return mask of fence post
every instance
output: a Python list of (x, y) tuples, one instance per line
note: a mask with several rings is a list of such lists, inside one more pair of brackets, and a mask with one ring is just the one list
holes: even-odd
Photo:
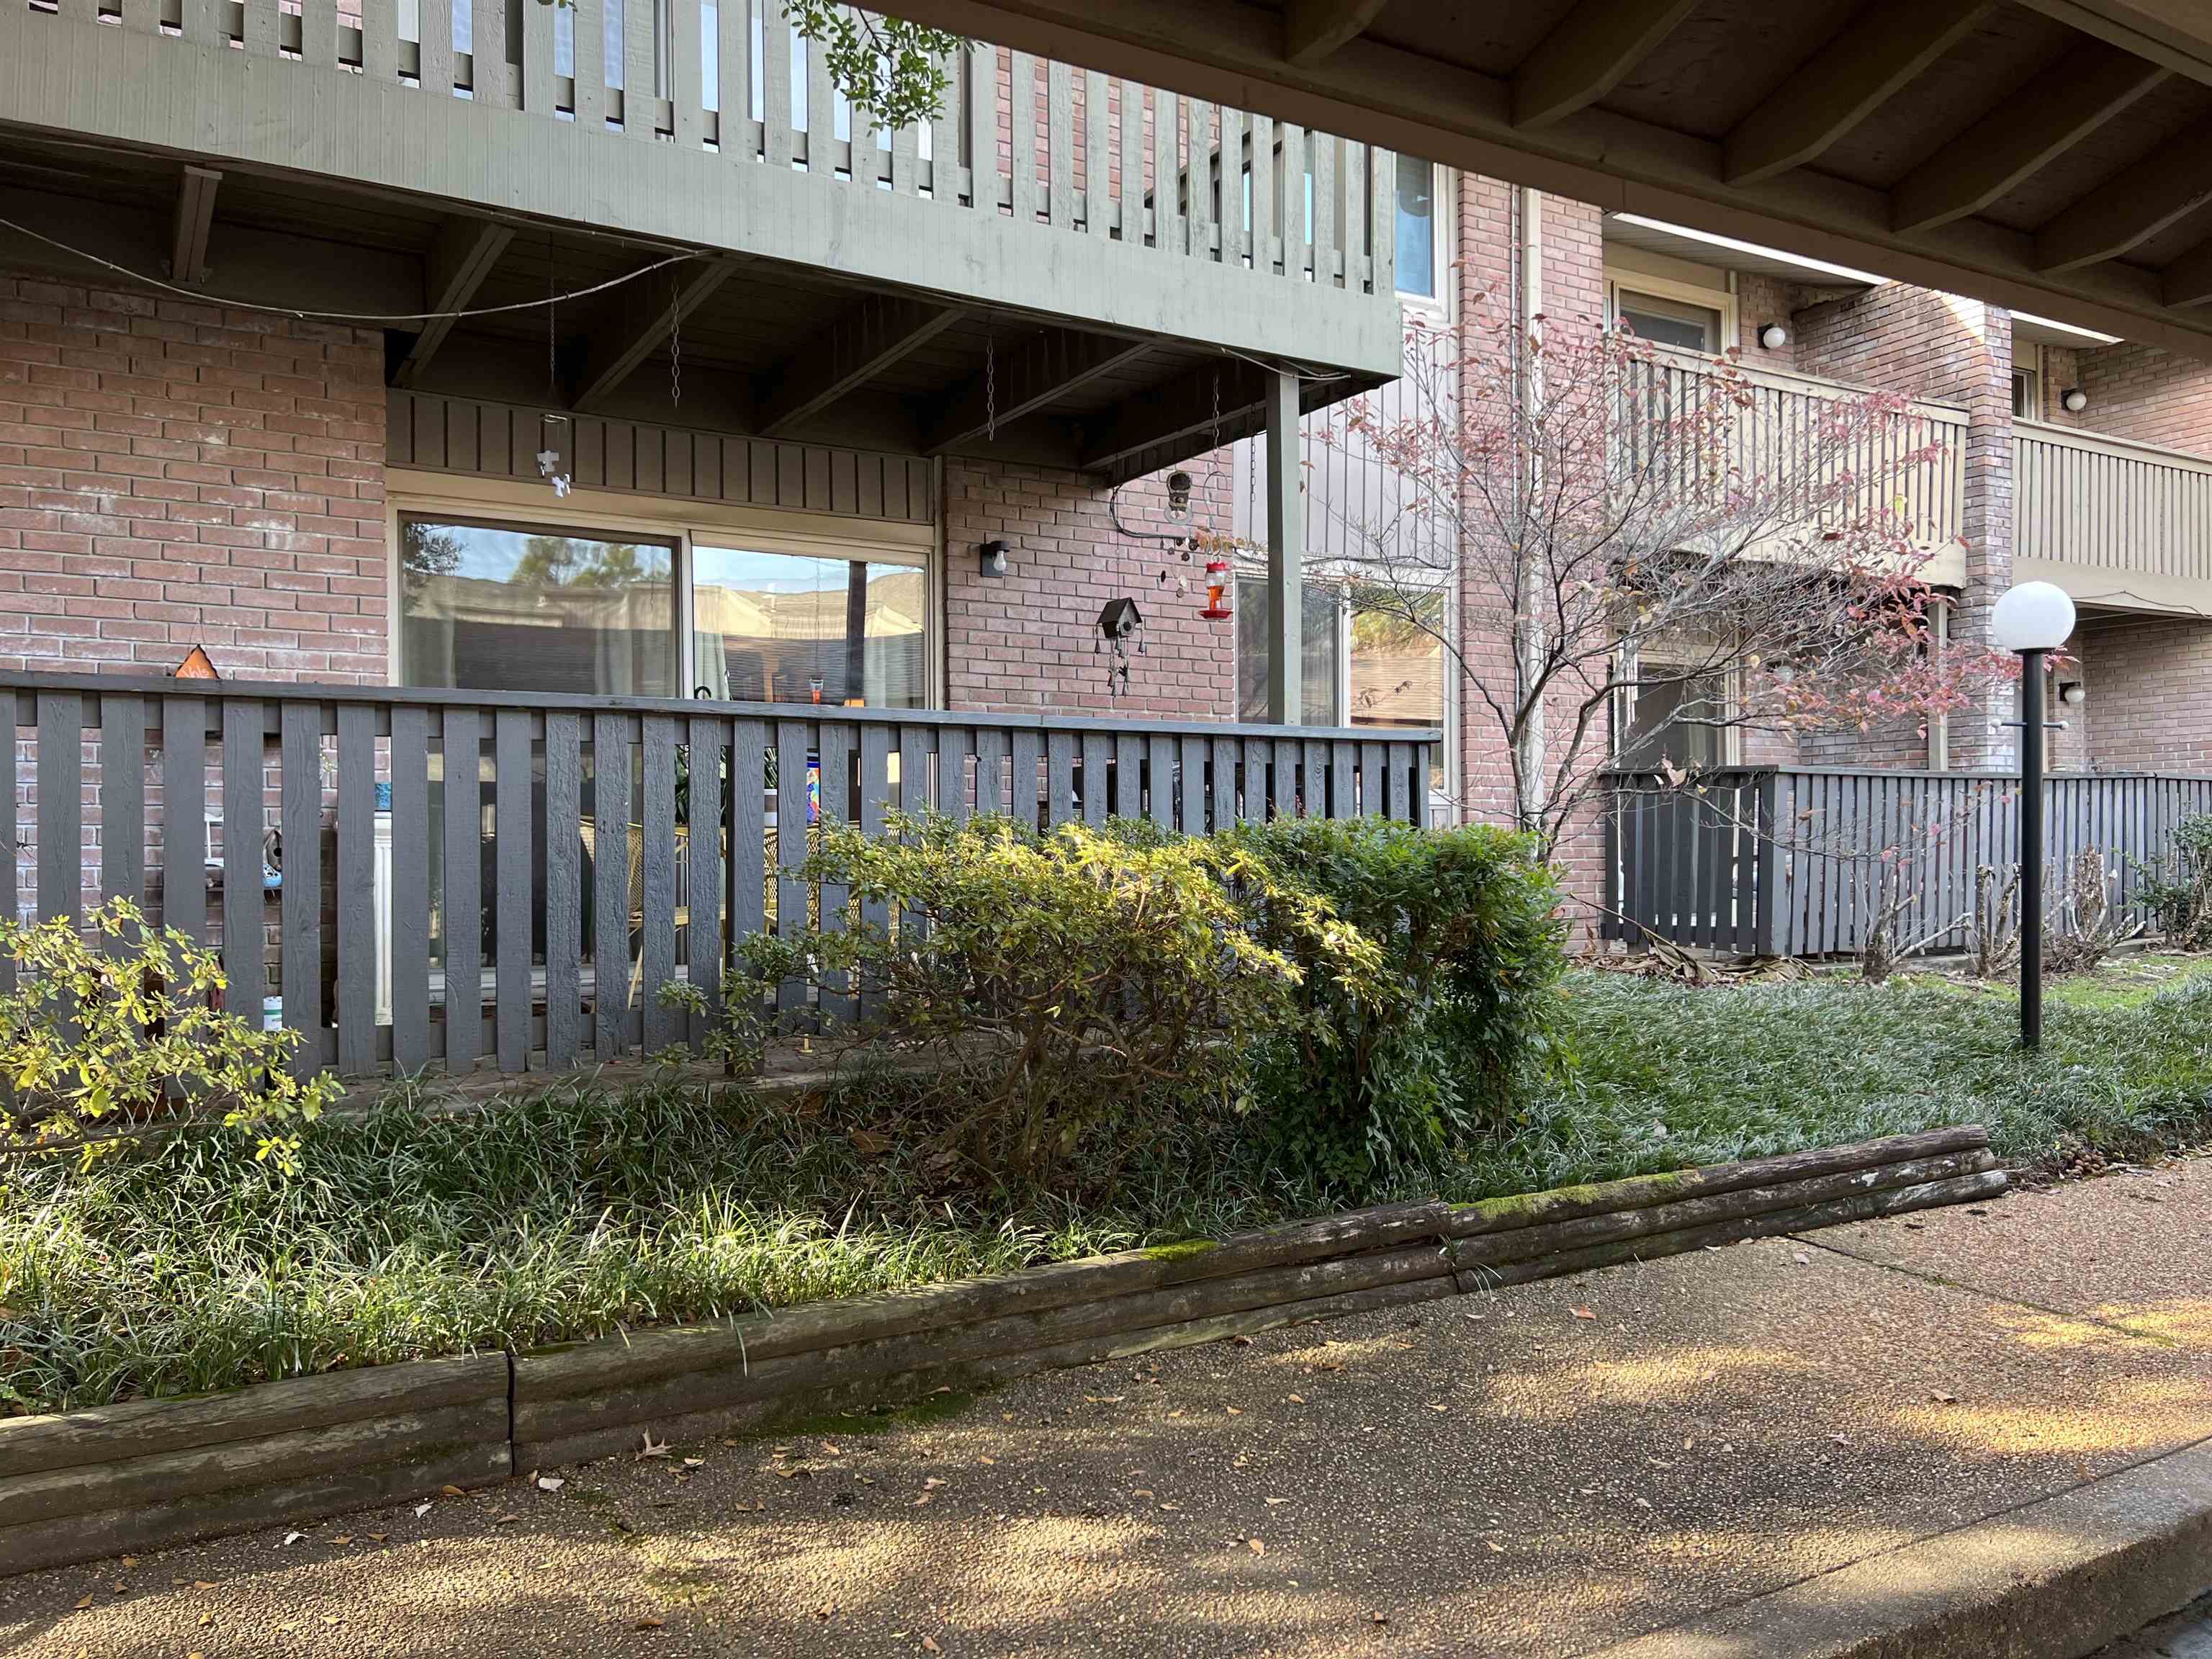
[(1782, 819), (1781, 775), (1779, 770), (1767, 770), (1757, 779), (1753, 811), (1755, 845), (1753, 850), (1753, 954), (1761, 957), (1789, 954), (1780, 927), (1783, 864), (1779, 837)]

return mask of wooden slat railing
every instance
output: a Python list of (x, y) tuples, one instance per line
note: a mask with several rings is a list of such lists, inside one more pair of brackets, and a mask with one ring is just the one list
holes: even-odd
[[(2018, 865), (2016, 774), (1864, 771), (1817, 768), (1742, 768), (1702, 774), (1683, 785), (1652, 773), (1618, 774), (1610, 778), (1605, 828), (1607, 886), (1601, 935), (1638, 944), (1655, 937), (1679, 945), (1748, 955), (1812, 957), (1855, 954), (1864, 945), (1872, 920), (1893, 895), (1902, 899), (1893, 936), (1899, 945), (1923, 952), (1962, 949), (1982, 893), (1976, 873), (1986, 866), (2005, 882)], [(2048, 779), (2045, 816), (2049, 895), (2055, 900), (2066, 890), (2077, 856), (2092, 848), (2104, 854), (2111, 902), (2129, 922), (2149, 921), (2140, 896), (2145, 871), (2171, 859), (2172, 832), (2184, 817), (2212, 812), (2212, 777), (2146, 774), (2062, 775)], [(2050, 919), (2062, 933), (2073, 930), (2075, 910), (2055, 903)]]
[[(709, 149), (738, 163), (786, 167), (1151, 249), (1364, 294), (1395, 294), (1395, 159), (1382, 149), (974, 41), (939, 60), (947, 91), (933, 118), (885, 132), (832, 91), (821, 50), (794, 34), (776, 0), (299, 0), (298, 9), (264, 0), (30, 0), (33, 11), (175, 35), (185, 44), (237, 46), (270, 61), (339, 71), (598, 128), (610, 138)], [(611, 59), (604, 46), (610, 25), (623, 49)]]
[[(879, 834), (889, 811), (1000, 812), (1044, 824), (1127, 817), (1189, 835), (1284, 816), (1425, 817), (1435, 733), (1160, 723), (1012, 715), (3, 672), (0, 693), (13, 699), (19, 774), (18, 865), (9, 902), (17, 914), (80, 918), (101, 900), (126, 896), (190, 936), (220, 945), (234, 1008), (262, 1006), (302, 1035), (301, 1065), (347, 1073), (540, 1069), (703, 1042), (736, 945), (763, 930), (889, 925), (882, 911), (799, 878), (812, 824), (840, 821)], [(707, 998), (705, 1016), (663, 1005), (662, 988), (688, 981)], [(279, 866), (264, 876), (264, 848), (273, 830)], [(843, 1012), (854, 987), (828, 987)]]
[[(1933, 403), (1915, 403), (1841, 446), (1819, 437), (1825, 403), (1865, 394), (1865, 389), (1794, 372), (1744, 368), (1740, 385), (1749, 403), (1734, 416), (1732, 432), (1737, 453), (1733, 458), (1746, 477), (1773, 481), (1793, 480), (1806, 491), (1826, 489), (1837, 472), (1867, 481), (1869, 498), (1909, 525), (1914, 545), (1924, 550), (1949, 548), (1959, 540), (1964, 520), (1968, 417), (1964, 410)], [(1649, 383), (1637, 389), (1649, 409), (1688, 410), (1715, 383), (1710, 362), (1690, 354), (1658, 350), (1639, 371)]]
[(2212, 460), (2166, 448), (2024, 421), (2014, 422), (2014, 557), (2093, 568), (2118, 576), (2130, 572), (2191, 581), (2212, 581)]

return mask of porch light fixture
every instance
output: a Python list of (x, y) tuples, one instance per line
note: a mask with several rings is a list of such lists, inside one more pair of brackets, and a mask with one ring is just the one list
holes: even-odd
[(2066, 682), (2060, 685), (2059, 695), (2062, 703), (2069, 707), (2081, 707), (2086, 703), (2086, 688), (2081, 682)]
[(1790, 337), (1788, 329), (1780, 323), (1770, 323), (1760, 329), (1758, 337), (1762, 347), (1769, 350), (1778, 350), (1788, 344)]
[(1004, 540), (992, 540), (981, 544), (979, 548), (979, 562), (981, 575), (987, 578), (1004, 578), (1009, 574), (1008, 545)]
[(2067, 389), (2063, 394), (2061, 401), (2064, 408), (2069, 412), (2081, 413), (2087, 408), (2090, 401), (2087, 392), (2079, 387)]
[(2075, 630), (2075, 613), (2072, 599), (2063, 589), (2049, 582), (2032, 581), (2012, 587), (2000, 597), (1991, 614), (1991, 639), (1999, 648), (2017, 653), (2021, 659), (2021, 745), (2018, 830), (2021, 875), (2021, 1023), (2022, 1047), (2033, 1052), (2040, 1048), (2042, 1024), (2042, 951), (2044, 913), (2044, 787), (2045, 732), (2045, 665), (2049, 653), (2062, 647)]

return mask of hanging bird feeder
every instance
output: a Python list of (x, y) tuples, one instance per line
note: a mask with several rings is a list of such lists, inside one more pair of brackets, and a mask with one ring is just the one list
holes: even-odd
[(1206, 604), (1199, 614), (1209, 620), (1230, 619), (1232, 614), (1230, 601), (1230, 564), (1225, 558), (1209, 559), (1206, 566)]

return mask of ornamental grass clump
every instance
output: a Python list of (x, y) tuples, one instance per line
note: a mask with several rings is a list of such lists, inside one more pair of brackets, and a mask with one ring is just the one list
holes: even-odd
[[(779, 988), (799, 985), (805, 1019), (820, 1021), (830, 1042), (850, 1041), (913, 1058), (942, 1122), (941, 1138), (985, 1171), (1018, 1181), (1050, 1180), (1085, 1146), (1085, 1177), (1097, 1182), (1142, 1134), (1146, 1114), (1245, 1101), (1255, 1054), (1310, 1013), (1297, 990), (1312, 963), (1359, 983), (1380, 964), (1375, 945), (1338, 921), (1318, 896), (1277, 887), (1270, 867), (1245, 847), (1223, 839), (1167, 837), (1140, 826), (1064, 823), (1043, 834), (1005, 817), (895, 817), (879, 838), (836, 825), (823, 830), (800, 879), (848, 893), (861, 915), (891, 918), (890, 927), (860, 927), (827, 903), (823, 925), (791, 938), (749, 941), (744, 969), (726, 989), (738, 1047), (757, 1049)], [(1276, 923), (1264, 939), (1249, 927), (1245, 905), (1265, 893)], [(866, 1018), (852, 1007), (854, 992), (865, 994)]]
[(255, 1136), (257, 1158), (292, 1171), (298, 1146), (297, 1125), (315, 1119), (338, 1091), (326, 1074), (303, 1080), (291, 1074), (298, 1033), (268, 1030), (242, 1017), (222, 1006), (226, 981), (216, 957), (179, 932), (152, 927), (135, 904), (118, 897), (94, 911), (82, 930), (64, 917), (30, 926), (0, 917), (0, 958), (12, 966), (12, 984), (0, 994), (0, 1071), (11, 1091), (5, 1109), (8, 1139), (20, 1145), (76, 1145), (87, 1155), (112, 1142), (102, 1132), (164, 1118), (211, 1117)]

